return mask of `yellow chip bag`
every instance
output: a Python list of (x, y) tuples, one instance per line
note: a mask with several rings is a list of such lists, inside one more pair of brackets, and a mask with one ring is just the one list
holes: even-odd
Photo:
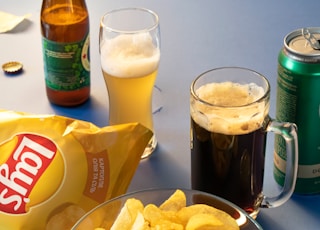
[(104, 201), (125, 193), (140, 161), (141, 156), (152, 135), (151, 131), (137, 123), (133, 123), (100, 128), (91, 123), (55, 115), (34, 115), (0, 110), (0, 229), (20, 230), (55, 229), (70, 229), (77, 220), (88, 211)]

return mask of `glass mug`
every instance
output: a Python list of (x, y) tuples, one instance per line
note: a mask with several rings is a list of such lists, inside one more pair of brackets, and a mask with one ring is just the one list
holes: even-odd
[[(234, 203), (243, 209), (255, 219), (261, 207), (276, 207), (287, 201), (291, 196), (294, 190), (297, 175), (298, 153), (298, 146), (296, 125), (291, 123), (283, 123), (272, 120), (269, 116), (269, 106), (270, 88), (268, 80), (260, 74), (248, 69), (237, 67), (227, 67), (210, 70), (202, 74), (193, 81), (191, 87), (190, 107), (191, 119), (191, 172), (192, 188), (214, 194), (224, 198)], [(264, 165), (265, 157), (266, 136), (269, 131), (279, 134), (285, 139), (287, 159), (285, 183), (280, 194), (274, 197), (268, 197), (263, 194)]]
[[(152, 94), (158, 70), (160, 58), (160, 32), (159, 19), (157, 14), (150, 10), (142, 8), (125, 8), (113, 10), (107, 13), (101, 18), (99, 38), (101, 66), (105, 82), (108, 90), (109, 102), (109, 124), (113, 125), (132, 122), (138, 122), (153, 131), (152, 102)], [(143, 153), (142, 158), (149, 156), (156, 147), (157, 141), (154, 135)]]

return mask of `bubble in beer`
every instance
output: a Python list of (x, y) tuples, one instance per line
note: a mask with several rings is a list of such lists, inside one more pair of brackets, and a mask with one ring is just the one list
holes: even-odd
[(116, 37), (112, 39), (107, 40), (102, 44), (101, 49), (101, 57), (102, 69), (109, 74), (113, 76), (126, 78), (131, 77), (140, 77), (145, 76), (154, 71), (158, 66), (160, 58), (160, 52), (159, 48), (154, 45), (151, 35), (146, 32), (145, 33), (133, 34), (123, 34)]
[(249, 104), (255, 101), (263, 95), (263, 89), (255, 84), (254, 83), (242, 85), (237, 83), (229, 82), (224, 82), (222, 83), (217, 83), (207, 84), (200, 87), (197, 91), (198, 97), (207, 102), (213, 105), (220, 106), (241, 106)]
[(263, 97), (265, 93), (262, 87), (259, 86), (254, 83), (246, 84), (241, 84), (230, 82), (224, 82), (220, 83), (214, 83), (206, 84), (200, 87), (196, 91), (197, 96), (203, 101), (207, 102), (209, 104), (199, 103), (196, 101), (191, 101), (191, 115), (197, 124), (209, 131), (232, 135), (248, 133), (260, 128), (266, 115), (268, 112), (269, 107), (264, 104), (264, 101), (259, 102), (258, 100)]

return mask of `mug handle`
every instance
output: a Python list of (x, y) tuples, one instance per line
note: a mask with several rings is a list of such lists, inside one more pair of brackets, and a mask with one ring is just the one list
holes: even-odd
[(268, 208), (277, 207), (289, 200), (294, 191), (297, 177), (298, 165), (298, 145), (297, 128), (296, 124), (287, 122), (280, 122), (270, 119), (267, 125), (266, 130), (268, 132), (272, 132), (281, 135), (284, 139), (286, 143), (286, 168), (285, 179), (284, 184), (281, 191), (278, 195), (274, 197), (270, 197), (264, 196), (260, 207), (264, 208)]

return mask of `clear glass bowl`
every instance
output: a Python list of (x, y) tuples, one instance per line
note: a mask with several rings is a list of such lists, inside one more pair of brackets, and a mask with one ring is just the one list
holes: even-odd
[[(125, 202), (129, 198), (135, 198), (141, 200), (144, 205), (151, 203), (157, 205), (159, 205), (175, 192), (176, 189), (151, 189), (131, 193), (123, 195), (105, 202), (93, 209), (80, 219), (71, 230), (92, 230), (99, 227), (109, 229), (113, 223)], [(185, 193), (187, 200), (187, 205), (190, 205), (198, 203), (207, 204), (224, 211), (231, 215), (237, 222), (241, 230), (259, 230), (263, 228), (244, 211), (235, 205), (224, 199), (207, 193), (194, 190), (181, 189)]]

